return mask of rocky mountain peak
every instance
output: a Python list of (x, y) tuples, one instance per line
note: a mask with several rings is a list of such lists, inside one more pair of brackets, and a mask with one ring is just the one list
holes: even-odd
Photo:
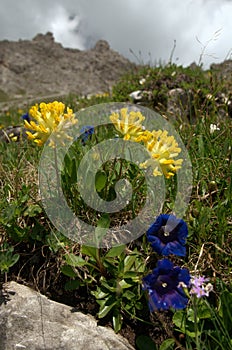
[(84, 51), (76, 49), (64, 48), (61, 44), (56, 42), (52, 33), (49, 32), (45, 34), (38, 34), (31, 40), (21, 40), (14, 42), (5, 40), (0, 42), (0, 102), (7, 101), (14, 99), (27, 100), (27, 99), (49, 97), (50, 95), (61, 96), (71, 93), (82, 95), (109, 91), (119, 78), (126, 72), (134, 68), (135, 64), (131, 62), (115, 51), (111, 49), (108, 43), (103, 40), (98, 41), (92, 49)]

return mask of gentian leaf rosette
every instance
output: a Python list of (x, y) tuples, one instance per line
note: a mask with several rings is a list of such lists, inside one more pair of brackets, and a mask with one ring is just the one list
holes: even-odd
[(152, 247), (154, 251), (161, 255), (167, 256), (172, 254), (179, 256), (186, 256), (186, 249), (185, 245), (186, 243), (186, 239), (188, 235), (188, 229), (187, 225), (184, 220), (180, 219), (173, 215), (166, 214), (162, 214), (157, 217), (155, 221), (149, 228), (146, 233), (148, 241), (150, 242)]
[(158, 261), (157, 266), (150, 274), (143, 278), (143, 290), (146, 290), (148, 294), (148, 302), (149, 308), (151, 312), (158, 310), (179, 309), (183, 309), (187, 306), (188, 298), (184, 291), (184, 287), (188, 288), (190, 281), (190, 275), (188, 269), (179, 267), (174, 265), (169, 259), (166, 258)]

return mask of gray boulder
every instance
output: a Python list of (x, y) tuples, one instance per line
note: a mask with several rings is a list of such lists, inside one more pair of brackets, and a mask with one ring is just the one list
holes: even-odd
[(180, 119), (185, 122), (193, 122), (195, 118), (193, 104), (192, 106), (193, 95), (191, 91), (187, 91), (181, 88), (177, 88), (169, 90), (168, 95), (167, 108), (167, 112), (169, 117), (173, 117), (175, 119)]
[(50, 300), (46, 297), (35, 291), (25, 286), (12, 282), (4, 284), (3, 294), (5, 298), (0, 298), (1, 305), (0, 308), (0, 350), (13, 350), (17, 349), (34, 350), (129, 350), (135, 350), (122, 336), (116, 335), (112, 329), (98, 326), (95, 320), (92, 316), (85, 315), (79, 312), (73, 312), (71, 307)]

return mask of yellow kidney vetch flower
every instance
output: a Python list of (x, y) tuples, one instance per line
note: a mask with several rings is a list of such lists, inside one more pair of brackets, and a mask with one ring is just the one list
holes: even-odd
[(165, 129), (164, 131), (160, 130), (156, 131), (155, 130), (151, 131), (145, 131), (134, 141), (138, 142), (142, 142), (145, 146), (150, 154), (151, 158), (143, 163), (139, 164), (141, 168), (145, 168), (152, 167), (154, 176), (159, 176), (163, 175), (167, 178), (174, 176), (177, 170), (180, 169), (183, 161), (183, 159), (174, 159), (181, 151), (181, 149), (173, 136), (168, 136), (168, 133)]
[(144, 121), (145, 117), (138, 111), (130, 111), (129, 113), (127, 108), (122, 108), (119, 113), (115, 112), (110, 115), (110, 119), (112, 123), (113, 123), (117, 131), (118, 130), (123, 136), (124, 134), (124, 140), (132, 140), (132, 141), (142, 133), (143, 129), (143, 127), (141, 123)]
[[(25, 120), (24, 121), (26, 129), (30, 130), (32, 131), (25, 131), (29, 139), (34, 141), (37, 145), (41, 146), (47, 141), (51, 134), (55, 131), (56, 133), (56, 139), (62, 143), (62, 140), (67, 139), (73, 139), (65, 133), (65, 129), (66, 129), (71, 125), (75, 125), (78, 121), (75, 117), (73, 110), (68, 107), (65, 113), (65, 106), (62, 102), (54, 101), (47, 104), (43, 102), (35, 105), (30, 108), (29, 115), (34, 119), (29, 121)], [(55, 146), (54, 140), (51, 140), (49, 145), (53, 147)]]
[(184, 159), (175, 159), (181, 151), (181, 149), (173, 136), (168, 136), (168, 131), (157, 130), (149, 131), (143, 129), (142, 123), (145, 119), (141, 112), (137, 111), (130, 111), (129, 113), (127, 108), (122, 108), (119, 113), (115, 112), (110, 115), (110, 119), (116, 129), (123, 135), (124, 140), (129, 140), (141, 143), (145, 146), (150, 155), (150, 159), (149, 159), (143, 163), (140, 163), (140, 167), (144, 169), (151, 167), (154, 176), (161, 176), (163, 175), (167, 178), (174, 176), (177, 170), (180, 169)]

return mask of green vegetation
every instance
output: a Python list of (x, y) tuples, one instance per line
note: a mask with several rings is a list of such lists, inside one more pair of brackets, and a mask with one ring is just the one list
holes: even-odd
[[(188, 208), (184, 218), (188, 225), (187, 256), (177, 263), (209, 278), (214, 290), (208, 296), (201, 299), (190, 298), (187, 309), (165, 313), (165, 322), (160, 312), (150, 315), (141, 282), (143, 276), (150, 272), (158, 258), (152, 251), (145, 235), (127, 245), (116, 246), (110, 249), (90, 247), (73, 242), (56, 230), (47, 217), (39, 197), (37, 170), (42, 149), (22, 138), (19, 142), (0, 143), (0, 282), (15, 279), (21, 282), (29, 281), (43, 292), (55, 295), (55, 288), (63, 293), (75, 291), (89, 299), (94, 298), (98, 307), (95, 313), (96, 317), (111, 323), (116, 332), (120, 331), (128, 323), (146, 324), (150, 331), (153, 325), (158, 322), (164, 335), (157, 339), (151, 334), (137, 335), (136, 345), (138, 350), (158, 349), (162, 350), (179, 348), (203, 350), (232, 349), (232, 232), (231, 137), (232, 119), (228, 112), (227, 100), (218, 102), (218, 93), (230, 94), (228, 82), (219, 78), (210, 71), (203, 71), (199, 66), (193, 69), (170, 65), (162, 67), (143, 67), (121, 79), (113, 88), (111, 93), (84, 98), (72, 95), (61, 101), (76, 111), (95, 104), (111, 102), (132, 102), (129, 94), (136, 90), (143, 90), (141, 104), (161, 113), (172, 120), (191, 158), (193, 175), (193, 188)], [(91, 217), (91, 211), (80, 201), (75, 184), (75, 168), (78, 164), (72, 162), (72, 153), (81, 154), (83, 148), (80, 142), (71, 148), (65, 160), (66, 166), (62, 174), (63, 190), (74, 211), (82, 208), (78, 215), (94, 222), (96, 235), (112, 223), (108, 215)], [(137, 167), (121, 162), (115, 167), (114, 161), (105, 164), (98, 174), (96, 185), (99, 195), (106, 200), (114, 199), (114, 185), (122, 173), (133, 182), (131, 187), (135, 190), (141, 175)], [(175, 88), (181, 88), (192, 95), (188, 111), (184, 105), (185, 118), (181, 112), (174, 117), (167, 111), (168, 91)], [(11, 109), (0, 114), (0, 124), (1, 128), (11, 125), (23, 125), (20, 116), (28, 110)], [(173, 206), (176, 183), (174, 178), (167, 182), (164, 212), (170, 213)], [(136, 195), (141, 198), (147, 194), (142, 182)], [(135, 200), (137, 206), (128, 208), (132, 216), (136, 215), (139, 205)], [(91, 144), (88, 140), (86, 148), (91, 148)], [(168, 319), (169, 325), (164, 326)], [(115, 221), (120, 219), (115, 215)]]

